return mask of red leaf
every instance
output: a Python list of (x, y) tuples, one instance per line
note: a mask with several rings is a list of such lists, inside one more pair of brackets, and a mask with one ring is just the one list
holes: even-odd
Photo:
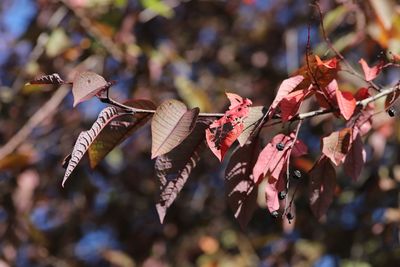
[(327, 211), (333, 199), (335, 189), (336, 185), (336, 173), (334, 167), (327, 157), (322, 156), (319, 161), (315, 164), (313, 168), (310, 172), (310, 201), (311, 209), (314, 215), (318, 218), (322, 217)]
[(279, 105), (281, 110), (281, 117), (283, 122), (285, 122), (293, 118), (297, 113), (303, 100), (304, 100), (306, 92), (306, 90), (298, 90), (293, 92), (292, 92), (288, 95), (282, 99)]
[(361, 88), (357, 91), (355, 96), (353, 97), (358, 101), (360, 101), (365, 99), (369, 97), (370, 95), (369, 90), (368, 92), (368, 88), (363, 88), (365, 87)]
[(329, 69), (336, 69), (338, 65), (337, 63), (338, 63), (336, 58), (334, 58), (324, 61), (323, 62), (317, 54), (315, 57), (317, 64), (317, 66), (323, 66)]
[[(295, 157), (300, 156), (307, 152), (307, 147), (300, 141), (298, 139), (291, 150), (291, 144), (295, 135), (293, 133), (290, 137), (282, 134), (278, 134), (266, 145), (259, 155), (256, 163), (253, 169), (253, 176), (255, 183), (260, 183), (264, 177), (268, 174), (274, 179), (278, 179), (287, 161), (287, 157), (291, 155)], [(276, 147), (278, 143), (282, 143), (284, 145), (284, 149), (280, 151)]]
[(232, 155), (228, 164), (225, 174), (225, 194), (228, 201), (229, 205), (242, 228), (246, 226), (252, 217), (253, 213), (257, 207), (257, 201), (258, 185), (254, 183), (254, 180), (252, 176), (252, 172), (259, 150), (259, 145), (255, 137), (255, 140), (249, 141), (242, 147), (238, 147)]
[(336, 108), (338, 105), (336, 93), (338, 90), (338, 85), (336, 79), (333, 79), (326, 87), (322, 89), (322, 97), (321, 95), (319, 99), (318, 96), (319, 96), (317, 93), (317, 99), (321, 107), (328, 108), (326, 109), (332, 108)]
[(344, 129), (332, 133), (328, 136), (322, 139), (323, 145), (322, 151), (337, 167), (345, 157), (347, 152), (349, 151), (352, 140), (352, 128), (344, 128)]
[(357, 180), (361, 172), (365, 162), (366, 158), (366, 153), (363, 147), (363, 143), (361, 138), (359, 134), (358, 134), (356, 138), (354, 140), (352, 144), (351, 148), (347, 154), (344, 163), (344, 170), (346, 174), (350, 176), (353, 180)]
[(249, 111), (249, 107), (252, 103), (250, 99), (244, 98), (236, 94), (228, 93), (227, 92), (227, 96), (231, 103), (229, 109), (223, 117), (213, 122), (210, 126), (206, 131), (206, 137), (207, 143), (211, 150), (217, 158), (221, 161), (229, 148), (240, 135), (243, 131), (244, 127), (243, 121), (248, 115)]
[(354, 115), (352, 119), (348, 121), (346, 127), (354, 128), (353, 129), (353, 136), (357, 136), (358, 133), (362, 136), (363, 136), (369, 132), (371, 130), (372, 126), (372, 119), (374, 112), (374, 104), (375, 103), (371, 102), (363, 109), (358, 112), (362, 113), (356, 116), (355, 117)]
[(341, 92), (337, 87), (336, 94), (337, 101), (340, 111), (340, 112), (346, 120), (349, 120), (353, 114), (356, 107), (356, 101), (352, 94), (349, 92)]
[(270, 107), (270, 110), (274, 110), (279, 104), (284, 97), (285, 97), (297, 87), (304, 79), (303, 75), (298, 75), (284, 80), (280, 86), (278, 90), (275, 98), (273, 102)]
[(281, 175), (279, 179), (269, 178), (267, 182), (265, 188), (265, 194), (267, 207), (270, 212), (274, 211), (279, 210), (280, 207), (278, 195), (281, 190), (282, 192), (285, 188), (285, 177)]
[(369, 67), (367, 63), (364, 59), (361, 58), (359, 62), (361, 64), (364, 74), (366, 82), (367, 81), (371, 81), (375, 79), (379, 74), (383, 68), (384, 64), (383, 60), (376, 65), (372, 67)]
[(296, 140), (295, 144), (292, 149), (291, 154), (292, 157), (299, 157), (304, 155), (308, 153), (308, 149), (306, 145), (300, 140)]
[[(259, 155), (256, 163), (253, 169), (253, 176), (255, 183), (261, 182), (264, 177), (267, 173), (271, 173), (275, 168), (282, 169), (283, 167), (283, 162), (281, 160), (285, 155), (289, 146), (287, 145), (290, 141), (289, 137), (282, 134), (278, 134), (266, 145)], [(276, 147), (277, 143), (281, 143), (284, 145), (284, 149), (280, 152)], [(277, 177), (273, 177), (277, 180), (279, 176)]]

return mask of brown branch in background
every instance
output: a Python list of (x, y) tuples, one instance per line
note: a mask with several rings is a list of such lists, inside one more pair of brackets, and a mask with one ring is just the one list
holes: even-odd
[(124, 54), (120, 49), (119, 47), (115, 45), (111, 39), (103, 35), (97, 28), (92, 25), (92, 23), (83, 12), (79, 9), (71, 7), (68, 1), (64, 0), (60, 0), (68, 9), (72, 11), (72, 13), (76, 16), (82, 27), (87, 33), (89, 35), (93, 38), (99, 41), (99, 42), (111, 56), (115, 59), (120, 62), (124, 62)]
[(67, 86), (61, 86), (45, 104), (38, 110), (36, 112), (24, 125), (4, 146), (0, 148), (0, 160), (13, 152), (18, 146), (24, 142), (35, 128), (44, 120), (50, 115), (54, 113), (59, 107), (61, 103), (70, 90)]
[[(12, 85), (12, 91), (14, 95), (18, 93), (21, 89), (25, 83), (25, 77), (26, 67), (30, 65), (30, 63), (35, 62), (40, 58), (44, 51), (49, 38), (49, 32), (41, 32), (37, 38), (36, 44), (28, 56), (27, 62), (24, 67), (20, 69), (16, 76), (17, 77), (14, 81)], [(67, 14), (69, 10), (64, 6), (60, 6), (53, 14), (49, 19), (47, 25), (48, 30), (51, 30), (57, 27)]]
[(381, 88), (372, 81), (368, 81), (364, 78), (365, 77), (358, 72), (357, 72), (347, 60), (333, 45), (326, 33), (323, 21), (323, 15), (320, 7), (317, 1), (316, 3), (312, 4), (311, 5), (315, 7), (318, 12), (321, 30), (322, 32), (323, 38), (325, 42), (331, 51), (344, 63), (347, 68), (347, 71), (351, 74), (359, 78), (369, 84), (370, 87), (377, 91), (381, 91)]

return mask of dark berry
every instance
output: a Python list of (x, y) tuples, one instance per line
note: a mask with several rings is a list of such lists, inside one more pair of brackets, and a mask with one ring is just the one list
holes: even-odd
[(286, 191), (282, 191), (278, 193), (278, 198), (281, 200), (285, 199), (286, 195), (287, 195)]
[(289, 222), (294, 219), (294, 215), (293, 214), (289, 212), (289, 214), (288, 212), (286, 216), (289, 221)]
[(300, 179), (301, 177), (301, 172), (298, 170), (294, 170), (292, 177), (295, 179)]
[(272, 210), (271, 215), (273, 218), (278, 218), (279, 214), (278, 211), (273, 211)]
[(284, 148), (284, 144), (282, 143), (278, 143), (276, 146), (277, 150), (282, 151)]
[(390, 107), (387, 111), (387, 112), (390, 117), (394, 117), (396, 112), (393, 107)]

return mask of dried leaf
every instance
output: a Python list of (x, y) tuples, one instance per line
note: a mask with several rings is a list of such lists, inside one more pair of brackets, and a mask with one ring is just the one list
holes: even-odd
[(196, 165), (200, 158), (199, 155), (200, 150), (204, 147), (204, 142), (205, 138), (204, 131), (212, 121), (210, 118), (199, 118), (194, 129), (191, 133), (182, 143), (166, 154), (157, 157), (155, 165), (156, 172), (160, 182), (160, 197), (158, 202), (156, 205), (157, 210), (161, 223), (162, 223), (166, 214), (167, 210), (172, 204), (183, 187), (187, 180), (191, 172)]
[(240, 135), (244, 129), (244, 125), (243, 121), (248, 115), (249, 111), (249, 107), (252, 103), (249, 99), (243, 98), (239, 95), (230, 93), (226, 93), (227, 97), (231, 102), (229, 109), (221, 118), (213, 122), (210, 126), (206, 131), (206, 137), (207, 143), (209, 147), (216, 157), (221, 161), (229, 148)]
[(323, 145), (322, 150), (323, 154), (325, 155), (337, 166), (342, 162), (350, 148), (352, 140), (352, 128), (344, 128), (344, 129), (332, 133), (328, 136), (323, 138), (322, 141)]
[[(135, 131), (147, 122), (151, 118), (152, 114), (148, 113), (137, 113), (131, 114), (127, 113), (123, 113), (118, 116), (114, 116), (104, 127), (89, 147), (88, 152), (91, 168), (95, 168), (102, 159), (116, 146), (121, 143)], [(123, 104), (136, 108), (153, 110), (157, 107), (150, 100), (132, 100)]]
[(379, 74), (383, 68), (384, 64), (383, 60), (376, 65), (372, 67), (369, 67), (367, 63), (364, 59), (361, 58), (359, 62), (361, 64), (364, 74), (366, 82), (367, 81), (371, 81), (375, 79)]
[(80, 103), (90, 99), (94, 96), (102, 93), (108, 90), (108, 88), (112, 86), (115, 82), (108, 82), (101, 76), (93, 72), (82, 72), (75, 77), (73, 84), (72, 91), (74, 99), (74, 107)]
[(321, 218), (327, 211), (333, 199), (335, 189), (336, 185), (336, 173), (334, 168), (332, 164), (328, 158), (322, 156), (320, 160), (318, 161), (310, 172), (310, 201), (311, 209), (313, 213), (317, 218)]
[(249, 107), (249, 111), (248, 115), (243, 121), (243, 126), (244, 124), (243, 130), (239, 137), (237, 138), (239, 142), (240, 146), (244, 146), (253, 132), (256, 128), (259, 122), (265, 114), (265, 108), (262, 106), (257, 106), (255, 107)]
[(362, 140), (360, 135), (357, 135), (357, 136), (352, 143), (351, 149), (349, 151), (346, 156), (344, 163), (344, 170), (346, 174), (350, 176), (353, 180), (357, 180), (361, 172), (365, 162), (366, 158), (366, 153), (364, 149)]
[(89, 148), (89, 147), (99, 134), (106, 125), (116, 117), (126, 115), (127, 113), (119, 110), (114, 107), (107, 107), (101, 111), (97, 119), (89, 130), (80, 133), (75, 144), (69, 160), (66, 169), (63, 180), (62, 185), (63, 186), (75, 168), (86, 152)]
[(151, 125), (152, 139), (152, 159), (160, 155), (167, 153), (184, 141), (186, 137), (190, 134), (196, 123), (196, 121), (199, 111), (198, 107), (187, 111), (187, 108), (181, 101), (173, 100), (167, 100), (158, 107), (153, 117)]
[(41, 76), (29, 82), (29, 84), (48, 84), (59, 85), (67, 83), (56, 73), (52, 73), (54, 74)]
[(252, 172), (259, 150), (259, 145), (256, 137), (252, 140), (247, 142), (244, 146), (236, 148), (229, 161), (225, 174), (225, 190), (228, 203), (241, 227), (245, 228), (249, 221), (250, 221), (257, 206), (257, 187), (252, 176)]

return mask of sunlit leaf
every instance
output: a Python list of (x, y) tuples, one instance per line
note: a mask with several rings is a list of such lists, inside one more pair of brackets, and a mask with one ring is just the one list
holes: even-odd
[[(148, 121), (151, 117), (152, 113), (136, 113), (132, 114), (126, 113), (122, 113), (118, 116), (113, 117), (101, 131), (92, 143), (89, 148), (88, 153), (90, 161), (90, 164), (92, 168), (96, 167), (101, 160), (116, 146), (121, 143), (135, 131)], [(156, 107), (151, 101), (147, 100), (132, 100), (125, 103), (125, 105), (141, 109), (147, 109), (154, 110)]]
[(101, 111), (97, 119), (92, 126), (88, 131), (81, 132), (77, 139), (70, 157), (67, 157), (65, 163), (62, 165), (67, 165), (62, 184), (63, 186), (86, 152), (98, 136), (101, 131), (112, 121), (117, 117), (128, 114), (133, 117), (133, 115), (120, 110), (114, 107), (107, 107)]
[(245, 228), (248, 223), (251, 219), (254, 212), (257, 206), (257, 194), (258, 190), (253, 178), (251, 177), (253, 168), (259, 152), (259, 145), (256, 137), (252, 140), (247, 142), (244, 146), (236, 148), (231, 157), (225, 172), (225, 190), (228, 203), (241, 227)]
[(114, 82), (108, 82), (101, 76), (93, 72), (82, 72), (77, 75), (73, 81), (72, 91), (74, 99), (74, 108), (78, 104), (84, 101), (88, 100), (94, 96), (108, 90), (108, 88), (114, 84)]
[(187, 107), (182, 102), (175, 100), (167, 100), (158, 107), (153, 117), (151, 126), (152, 136), (152, 158), (154, 158), (170, 151), (181, 143), (190, 133), (194, 127), (199, 111), (198, 107), (187, 111)]
[(279, 104), (284, 97), (285, 97), (295, 89), (304, 79), (303, 75), (298, 75), (284, 80), (281, 84), (278, 90), (274, 100), (270, 107), (270, 109), (275, 109)]
[(231, 103), (229, 110), (225, 112), (224, 116), (219, 119), (214, 121), (206, 131), (206, 138), (208, 146), (217, 158), (222, 161), (226, 152), (229, 148), (235, 141), (240, 135), (244, 129), (244, 125), (243, 121), (248, 115), (249, 111), (249, 107), (252, 103), (252, 101), (248, 99), (232, 93), (226, 93), (227, 96)]
[(340, 91), (337, 87), (336, 93), (336, 97), (340, 112), (343, 117), (347, 120), (349, 120), (353, 114), (356, 107), (356, 101), (352, 94), (349, 92), (344, 92)]
[(371, 81), (375, 79), (380, 73), (384, 65), (384, 62), (382, 61), (380, 62), (376, 65), (372, 67), (369, 67), (367, 62), (362, 58), (359, 62), (361, 64), (364, 74), (366, 82), (367, 81)]
[(243, 121), (243, 126), (244, 124), (243, 130), (239, 137), (237, 139), (242, 147), (245, 144), (257, 126), (261, 118), (265, 115), (266, 109), (262, 106), (257, 106), (255, 107), (249, 107), (249, 110), (248, 115)]
[(318, 218), (320, 218), (325, 215), (333, 199), (334, 194), (336, 185), (336, 173), (334, 168), (330, 160), (325, 157), (320, 157), (322, 158), (318, 161), (310, 172), (310, 185), (309, 183), (310, 201), (311, 209), (314, 215)]
[(199, 118), (194, 129), (188, 137), (179, 145), (169, 152), (157, 157), (155, 165), (156, 173), (160, 183), (160, 197), (156, 207), (161, 222), (162, 224), (168, 208), (170, 207), (185, 184), (191, 172), (196, 165), (200, 158), (199, 153), (205, 146), (205, 130), (213, 120), (210, 118)]
[(325, 154), (336, 166), (340, 165), (350, 148), (352, 140), (352, 128), (345, 128), (341, 130), (333, 132), (328, 136), (323, 138), (322, 141), (323, 145), (322, 150), (323, 154)]

